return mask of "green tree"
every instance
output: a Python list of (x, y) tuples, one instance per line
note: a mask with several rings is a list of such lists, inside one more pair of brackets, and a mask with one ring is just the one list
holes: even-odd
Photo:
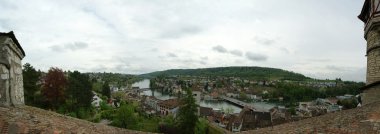
[(128, 104), (122, 103), (120, 108), (117, 111), (116, 115), (114, 119), (113, 124), (114, 125), (118, 127), (134, 129), (133, 128), (137, 129), (134, 127), (138, 126), (138, 121), (137, 117), (134, 113), (134, 108), (133, 106)]
[(247, 97), (246, 93), (242, 92), (240, 92), (239, 98), (244, 101), (247, 101), (248, 99), (248, 95)]
[(102, 89), (102, 93), (103, 95), (109, 97), (107, 98), (111, 98), (111, 92), (108, 81), (107, 81), (103, 84)]
[[(80, 72), (76, 71), (69, 73), (68, 81), (69, 83), (66, 91), (66, 95), (67, 101), (70, 100), (70, 112), (74, 112), (75, 111), (79, 116), (79, 113), (83, 113), (89, 109), (91, 108), (91, 103), (93, 95), (92, 90), (91, 92), (92, 86), (92, 85), (90, 81), (89, 82), (89, 77), (85, 74), (81, 74)], [(80, 110), (78, 109), (83, 108)]]
[(173, 116), (174, 115), (167, 115), (169, 116), (163, 117), (162, 122), (164, 124), (170, 127), (175, 127), (175, 120)]
[(189, 134), (193, 134), (195, 126), (198, 120), (197, 113), (197, 107), (198, 107), (195, 103), (195, 98), (194, 100), (192, 92), (190, 89), (186, 89), (186, 95), (181, 100), (181, 105), (179, 109), (178, 114), (176, 118), (177, 123), (178, 127), (182, 132), (182, 133)]
[(40, 85), (37, 85), (38, 80), (39, 81), (41, 73), (35, 70), (35, 68), (28, 63), (25, 63), (23, 67), (23, 81), (24, 89), (25, 103), (26, 105), (37, 106), (39, 103), (37, 99), (41, 97), (38, 96), (38, 91), (40, 91)]
[(208, 131), (208, 124), (207, 120), (203, 118), (199, 118), (198, 122), (196, 124), (194, 132), (196, 134), (206, 134)]
[(343, 106), (345, 110), (346, 109), (349, 109), (356, 108), (358, 104), (358, 101), (356, 99), (352, 98), (350, 99), (346, 99), (340, 100), (336, 103), (339, 105)]

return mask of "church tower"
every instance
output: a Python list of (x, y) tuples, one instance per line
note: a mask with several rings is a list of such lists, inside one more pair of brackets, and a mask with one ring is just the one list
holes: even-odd
[(380, 6), (380, 0), (365, 0), (362, 10), (358, 18), (363, 21), (365, 25), (364, 30), (364, 37), (367, 42), (366, 57), (367, 55), (367, 67), (366, 82), (366, 86), (362, 88), (363, 92), (361, 96), (363, 105), (376, 101), (380, 101), (380, 9), (379, 4)]

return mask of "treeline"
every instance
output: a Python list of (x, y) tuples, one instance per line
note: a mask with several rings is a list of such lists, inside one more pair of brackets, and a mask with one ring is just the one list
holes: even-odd
[(146, 74), (141, 75), (139, 76), (153, 78), (162, 75), (172, 76), (179, 75), (200, 76), (209, 77), (216, 77), (220, 76), (229, 77), (238, 77), (257, 80), (287, 80), (302, 81), (310, 78), (307, 77), (301, 74), (293, 72), (280, 69), (273, 68), (257, 67), (219, 67), (217, 68), (213, 68), (191, 69), (174, 69), (163, 71), (154, 72)]
[(137, 77), (134, 75), (127, 74), (115, 73), (109, 73), (105, 72), (101, 73), (100, 72), (94, 73), (95, 72), (91, 73), (85, 73), (89, 75), (93, 83), (94, 82), (100, 82), (97, 80), (106, 81), (110, 83), (108, 84), (112, 84), (118, 87), (118, 88), (127, 86), (135, 82), (142, 80), (142, 78)]
[(347, 94), (356, 95), (360, 93), (360, 92), (359, 88), (364, 86), (365, 84), (362, 82), (356, 82), (346, 81), (341, 83), (344, 83), (340, 85), (335, 87), (319, 88), (304, 86), (300, 86), (296, 84), (288, 83), (279, 83), (275, 86), (276, 90), (274, 90), (265, 95), (262, 96), (265, 98), (269, 98), (276, 99), (279, 97), (283, 97), (284, 101), (290, 104), (296, 102), (305, 101), (309, 101), (314, 100), (318, 98), (323, 98), (334, 97)]
[[(83, 119), (88, 119), (92, 117), (95, 113), (94, 109), (91, 104), (93, 96), (92, 89), (92, 83), (88, 75), (75, 71), (72, 72), (70, 71), (65, 72), (61, 69), (52, 67), (45, 73), (38, 71), (32, 66), (27, 62), (23, 67), (23, 77), (25, 97), (25, 104), (28, 105), (56, 111), (56, 112)], [(108, 87), (107, 91), (110, 92)]]

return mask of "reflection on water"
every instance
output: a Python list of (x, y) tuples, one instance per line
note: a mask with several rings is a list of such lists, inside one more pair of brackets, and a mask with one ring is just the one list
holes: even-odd
[(143, 80), (132, 84), (132, 87), (147, 88), (149, 88), (150, 84), (150, 80), (149, 79), (145, 79)]
[(232, 109), (233, 111), (233, 113), (241, 113), (239, 112), (243, 109), (239, 107), (231, 104), (227, 102), (223, 101), (211, 101), (203, 100), (200, 102), (200, 106), (213, 108), (215, 110), (219, 110), (224, 109), (224, 110), (228, 109)]
[[(168, 94), (164, 94), (160, 92), (156, 91), (154, 91), (154, 95), (157, 99), (164, 100), (175, 98), (177, 98), (175, 96), (171, 96)], [(143, 92), (145, 94), (143, 95), (152, 96), (153, 91), (152, 90), (148, 90)]]

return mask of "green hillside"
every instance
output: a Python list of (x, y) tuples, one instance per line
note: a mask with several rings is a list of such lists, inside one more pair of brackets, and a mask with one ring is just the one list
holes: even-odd
[(211, 68), (189, 69), (172, 69), (163, 71), (159, 71), (140, 75), (142, 77), (150, 78), (155, 77), (162, 75), (171, 76), (179, 75), (200, 76), (213, 77), (217, 76), (236, 77), (240, 77), (249, 79), (264, 80), (301, 80), (310, 79), (310, 78), (298, 73), (293, 72), (280, 69), (273, 68), (259, 67), (219, 67), (215, 68)]

